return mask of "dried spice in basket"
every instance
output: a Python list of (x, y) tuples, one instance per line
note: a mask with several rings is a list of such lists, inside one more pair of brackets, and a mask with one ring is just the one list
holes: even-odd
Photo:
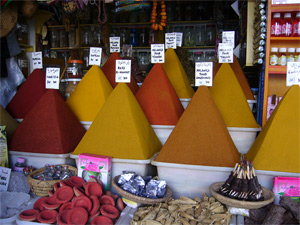
[(80, 121), (93, 121), (97, 115), (104, 103), (107, 99), (113, 89), (106, 77), (102, 71), (97, 65), (93, 65), (84, 76), (66, 102), (67, 104)]

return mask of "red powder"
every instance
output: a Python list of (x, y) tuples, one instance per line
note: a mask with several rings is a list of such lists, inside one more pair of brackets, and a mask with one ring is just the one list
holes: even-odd
[(85, 129), (81, 124), (73, 113), (66, 104), (58, 90), (49, 89), (29, 112), (17, 128), (13, 134), (9, 146), (10, 150), (17, 151), (38, 153), (59, 154), (63, 154), (72, 152), (85, 134)]
[[(122, 59), (118, 52), (113, 52), (103, 66), (102, 69), (102, 70), (106, 76), (113, 88), (115, 88), (116, 87), (118, 83), (115, 82), (115, 74), (116, 60), (120, 60)], [(139, 89), (139, 87), (133, 77), (132, 75), (131, 78), (131, 82), (127, 84), (133, 93), (135, 95)]]
[(155, 64), (147, 76), (138, 92), (137, 91), (136, 97), (149, 121), (153, 125), (176, 125), (177, 122), (184, 110), (184, 109), (176, 93), (165, 72), (161, 64)]
[(11, 100), (6, 107), (7, 112), (13, 117), (19, 119), (24, 119), (27, 114), (43, 95), (46, 91), (45, 86), (45, 73), (43, 70), (39, 69), (35, 69), (30, 75), (25, 82), (24, 82), (15, 95)]

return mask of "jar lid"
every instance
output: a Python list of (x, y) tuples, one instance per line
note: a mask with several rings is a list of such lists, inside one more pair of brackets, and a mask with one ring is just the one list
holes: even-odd
[(278, 52), (278, 48), (277, 47), (273, 47), (272, 49), (271, 47), (271, 52)]
[(68, 60), (67, 63), (69, 64), (70, 63), (74, 63), (83, 64), (83, 61), (81, 60)]
[(287, 49), (285, 48), (281, 48), (280, 47), (279, 52), (286, 52)]
[(291, 13), (285, 13), (284, 16), (284, 18), (291, 18)]
[(290, 53), (294, 53), (295, 52), (295, 48), (288, 48), (288, 52)]
[(272, 17), (276, 18), (280, 18), (280, 13), (274, 13), (274, 16)]
[(25, 163), (25, 158), (19, 157), (17, 159), (18, 164), (19, 163)]

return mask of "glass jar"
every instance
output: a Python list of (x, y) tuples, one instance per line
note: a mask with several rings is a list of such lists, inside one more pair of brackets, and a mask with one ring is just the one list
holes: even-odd
[(91, 66), (89, 64), (89, 49), (84, 49), (83, 52), (83, 68), (84, 70), (88, 70)]
[(298, 48), (296, 49), (295, 60), (293, 61), (297, 62), (300, 62), (300, 48)]
[(139, 31), (139, 46), (143, 47), (148, 46), (149, 41), (148, 38), (149, 37), (148, 33), (148, 29), (146, 28), (141, 28)]
[(28, 59), (25, 51), (23, 49), (20, 54), (18, 56), (18, 64), (22, 73), (23, 73), (24, 77), (27, 78), (29, 74), (29, 68)]
[(288, 48), (287, 58), (287, 62), (294, 62), (295, 58), (295, 48)]
[(271, 36), (281, 36), (282, 27), (281, 24), (281, 14), (279, 13), (275, 13), (274, 12), (273, 17), (271, 20)]
[(206, 25), (206, 33), (205, 42), (207, 46), (214, 46), (216, 43), (215, 44), (216, 40), (216, 29), (215, 25), (211, 24), (210, 25)]
[(215, 62), (216, 58), (215, 55), (215, 51), (206, 51), (205, 54), (205, 61), (208, 62)]
[(195, 29), (195, 45), (197, 46), (201, 46), (205, 45), (205, 25), (198, 25), (200, 26), (196, 26)]
[(51, 32), (51, 47), (54, 48), (58, 48), (60, 46), (59, 39), (59, 30), (55, 29), (54, 28)]
[(151, 29), (149, 32), (149, 45), (154, 44), (155, 44), (155, 30)]
[(139, 46), (139, 40), (138, 33), (137, 29), (133, 28), (134, 29), (130, 29), (130, 45), (134, 46), (135, 47)]
[(292, 34), (293, 30), (291, 14), (290, 12), (284, 14), (284, 18), (282, 24), (282, 29), (281, 36), (286, 37), (290, 37)]
[(65, 97), (65, 99), (68, 99), (75, 89), (80, 81), (82, 80), (80, 79), (77, 78), (73, 79), (65, 79), (66, 81)]
[(192, 26), (186, 26), (184, 32), (184, 46), (188, 46), (189, 47), (194, 46), (194, 27)]
[(185, 14), (184, 12), (185, 16), (185, 21), (190, 21), (193, 19), (191, 17), (192, 13), (192, 9), (191, 5), (186, 5), (185, 8)]
[(59, 31), (59, 37), (60, 47), (67, 47), (68, 45), (68, 40), (66, 30), (62, 29), (60, 30)]
[(69, 32), (68, 33), (68, 37), (69, 47), (75, 47), (76, 43), (76, 32), (74, 27), (71, 27)]
[(205, 60), (205, 56), (203, 51), (196, 51), (198, 52), (194, 52), (194, 61), (197, 62), (204, 62)]
[(278, 65), (278, 49), (277, 47), (273, 47), (272, 49), (271, 47), (270, 61), (270, 65)]
[(91, 42), (90, 43), (91, 37), (91, 32), (89, 28), (87, 27), (83, 29), (82, 34), (82, 40), (81, 44), (82, 43), (81, 45), (86, 47), (89, 46), (90, 46)]
[(287, 49), (285, 48), (281, 48), (279, 49), (278, 60), (278, 65), (282, 66), (286, 66), (286, 53)]
[(174, 6), (175, 2), (171, 1), (166, 1), (166, 6), (167, 20), (168, 22), (173, 21), (174, 21), (174, 16), (175, 4)]
[(19, 43), (27, 45), (29, 44), (29, 25), (26, 20), (25, 18), (21, 17), (18, 21), (18, 22), (20, 26), (20, 28), (18, 28), (17, 33), (17, 38)]
[(81, 60), (68, 60), (67, 62), (68, 66), (67, 64), (66, 74), (66, 78), (82, 78), (83, 72), (83, 61)]
[(300, 36), (300, 12), (297, 12), (296, 15), (293, 26), (293, 36), (298, 37)]
[(125, 44), (129, 44), (129, 29), (127, 28), (120, 28), (120, 46), (123, 46)]
[(16, 172), (23, 173), (23, 171), (26, 166), (25, 162), (25, 158), (19, 157), (18, 156), (17, 161), (14, 166), (14, 171)]

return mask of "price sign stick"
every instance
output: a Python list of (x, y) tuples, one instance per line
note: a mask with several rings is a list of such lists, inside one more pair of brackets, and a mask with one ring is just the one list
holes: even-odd
[[(60, 77), (59, 81), (60, 83), (64, 75), (67, 68), (67, 63), (66, 66), (65, 66), (63, 71)], [(71, 55), (68, 60), (68, 61), (71, 60)]]

